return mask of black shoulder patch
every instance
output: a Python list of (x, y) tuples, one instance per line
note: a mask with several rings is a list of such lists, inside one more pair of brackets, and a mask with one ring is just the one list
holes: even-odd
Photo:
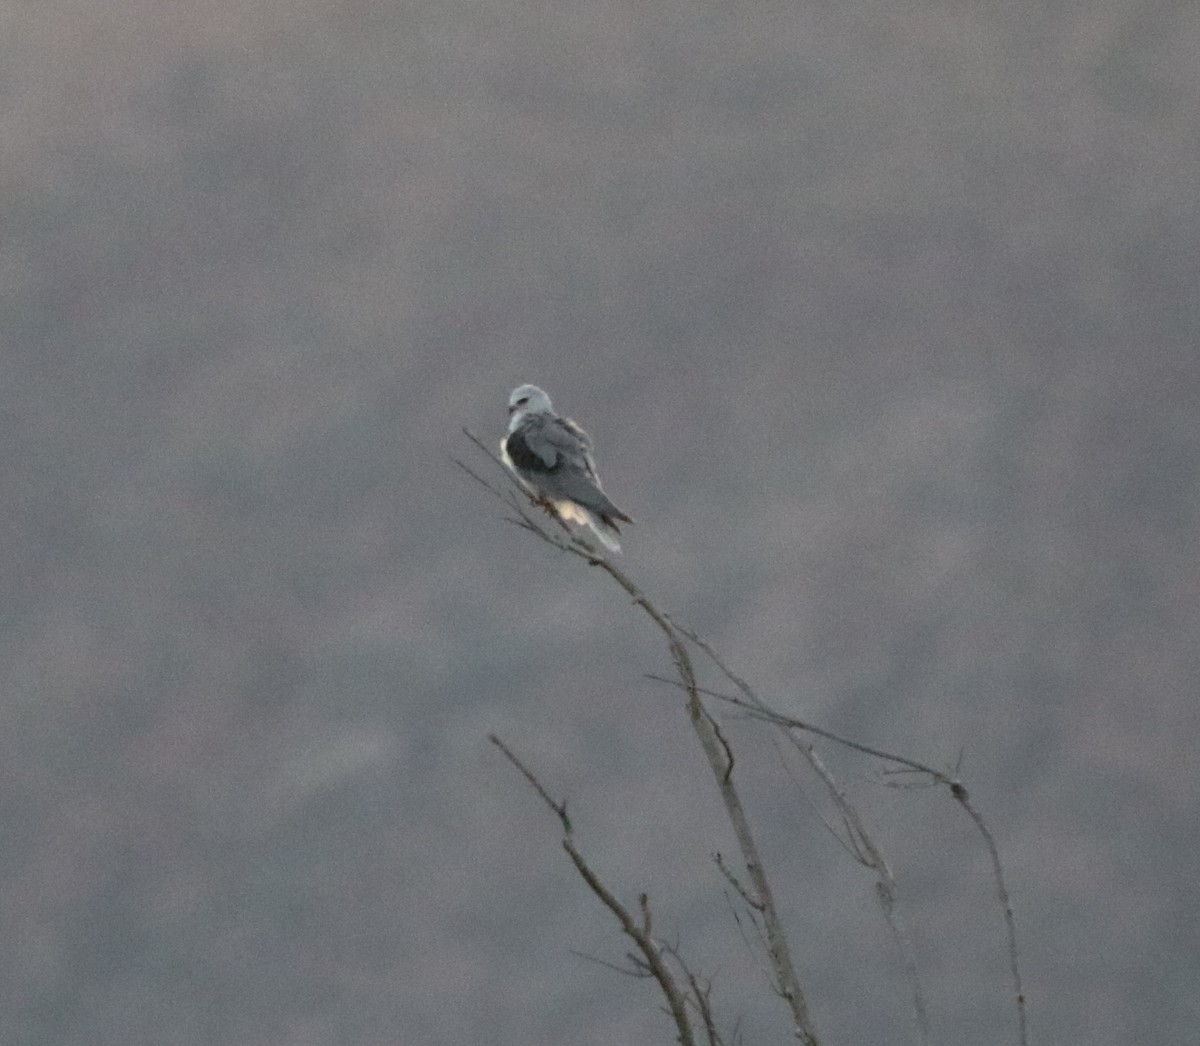
[(553, 471), (557, 468), (559, 463), (557, 454), (553, 465), (548, 466), (542, 457), (532, 451), (528, 444), (522, 431), (518, 429), (507, 437), (506, 450), (515, 467), (520, 471), (530, 473), (545, 473)]

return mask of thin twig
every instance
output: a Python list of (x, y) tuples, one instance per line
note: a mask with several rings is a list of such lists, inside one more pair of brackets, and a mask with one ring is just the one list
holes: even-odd
[(998, 849), (993, 836), (983, 819), (971, 802), (967, 790), (959, 784), (951, 786), (951, 793), (971, 818), (984, 839), (991, 859), (998, 897), (1004, 914), (1007, 937), (1007, 945), (1014, 997), (1018, 1015), (1018, 1041), (1021, 1046), (1027, 1046), (1027, 1026), (1026, 1003), (1019, 964), (1019, 955), (1016, 935), (1015, 918), (1006, 884)]
[[(733, 903), (728, 891), (722, 891), (732, 917), (746, 948), (748, 956), (758, 965), (765, 976), (769, 979), (770, 975), (770, 970), (763, 962), (742, 925), (742, 917)], [(766, 944), (765, 936), (758, 922), (757, 914), (752, 907), (746, 906), (746, 916), (753, 929), (758, 942), (765, 954)]]
[[(939, 783), (950, 785), (954, 779), (945, 773), (918, 761), (855, 741), (804, 720), (780, 713), (772, 709), (755, 696), (749, 698), (739, 697), (702, 687), (698, 689), (701, 694), (715, 698), (745, 712), (748, 717), (813, 734), (853, 750), (898, 764), (911, 770), (930, 775)], [(677, 687), (682, 686), (678, 681), (647, 673), (646, 678)]]
[[(869, 867), (869, 862), (855, 835), (853, 828), (839, 806), (839, 815), (841, 819), (841, 829), (835, 826), (811, 797), (785, 757), (777, 737), (772, 738), (781, 764), (798, 792), (805, 801), (810, 810), (836, 842), (852, 860), (861, 865)], [(789, 740), (794, 746), (797, 742), (795, 738), (789, 736)], [(809, 756), (816, 755), (811, 752), (802, 754)]]
[(569, 949), (570, 954), (584, 960), (606, 968), (623, 975), (637, 979), (643, 979), (650, 975), (644, 968), (644, 964), (635, 964), (633, 969), (629, 969), (618, 964), (574, 949)]
[(860, 814), (826, 766), (811, 741), (799, 739), (793, 729), (780, 731), (820, 778), (840, 815), (847, 834), (847, 846), (858, 861), (876, 874), (876, 894), (885, 921), (891, 934), (910, 987), (914, 1027), (918, 1046), (927, 1046), (930, 1035), (930, 1025), (913, 945), (905, 923), (896, 909), (898, 890), (892, 871), (881, 850), (870, 835)]
[(741, 898), (746, 905), (755, 912), (761, 912), (763, 907), (762, 902), (755, 898), (751, 897), (748, 891), (728, 867), (721, 853), (717, 852), (713, 856), (714, 862), (728, 882)]

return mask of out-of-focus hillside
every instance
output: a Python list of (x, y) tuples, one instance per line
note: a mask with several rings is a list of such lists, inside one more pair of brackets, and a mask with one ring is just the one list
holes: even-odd
[[(709, 853), (728, 846), (675, 699), (642, 678), (667, 658), (619, 592), (515, 530), (449, 460), (470, 453), (461, 425), (498, 438), (509, 388), (535, 380), (593, 432), (607, 489), (635, 518), (623, 563), (663, 605), (699, 628), (761, 692), (832, 727), (936, 763), (958, 759), (1011, 867), (1035, 1042), (1188, 1042), (1200, 1027), (1194, 880), (1200, 539), (1200, 135), (1200, 12), (1175, 2), (742, 4), (583, 2), (44, 3), (0, 13), (0, 255), (3, 620), (0, 665), (0, 1040), (25, 1045), (667, 1042), (666, 1021), (640, 988), (568, 953), (621, 954), (605, 914), (570, 875), (544, 813), (484, 743), (498, 729), (571, 801), (584, 847), (618, 889), (652, 891), (662, 932), (678, 932), (752, 1042), (779, 1036), (778, 1015), (733, 927)], [(861, 878), (806, 811), (764, 733), (730, 722), (818, 1024), (829, 1042), (890, 1042), (907, 1019), (905, 990)], [(991, 1045), (1008, 1035), (1002, 940), (976, 842), (937, 799), (880, 789), (843, 766), (885, 837), (917, 939), (939, 1043)]]

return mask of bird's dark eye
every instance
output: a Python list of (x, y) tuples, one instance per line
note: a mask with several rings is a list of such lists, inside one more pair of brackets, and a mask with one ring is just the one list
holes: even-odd
[(523, 397), (517, 400), (517, 405), (522, 406), (528, 403), (528, 397)]

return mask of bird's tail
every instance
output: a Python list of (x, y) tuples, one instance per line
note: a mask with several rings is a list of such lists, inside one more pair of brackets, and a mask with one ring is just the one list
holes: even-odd
[(599, 515), (594, 511), (586, 510), (586, 521), (589, 527), (609, 551), (620, 553), (621, 548), (618, 536), (619, 532), (616, 526), (608, 519)]
[(628, 521), (628, 516), (618, 510), (613, 513), (606, 512), (602, 509), (589, 508), (573, 501), (562, 499), (553, 501), (554, 508), (561, 519), (589, 528), (610, 552), (621, 552), (618, 529), (615, 522), (616, 517)]

